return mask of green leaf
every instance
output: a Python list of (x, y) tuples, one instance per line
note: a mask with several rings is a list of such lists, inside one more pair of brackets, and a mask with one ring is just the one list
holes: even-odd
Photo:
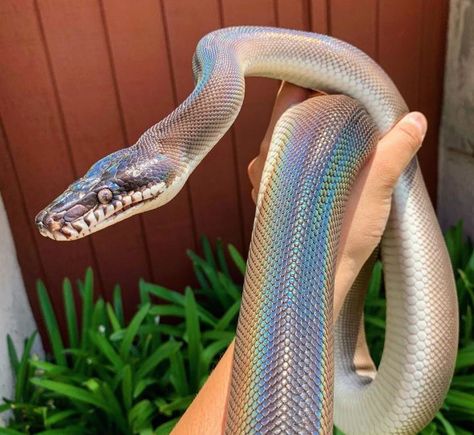
[(468, 367), (474, 366), (474, 346), (470, 346), (459, 350), (458, 353), (456, 361), (456, 370), (457, 370)]
[(151, 385), (156, 384), (156, 380), (152, 378), (146, 378), (144, 379), (140, 379), (137, 383), (133, 392), (133, 399), (137, 399), (146, 388)]
[(385, 330), (385, 320), (374, 316), (366, 315), (365, 316), (365, 321), (366, 323), (381, 329), (384, 330)]
[(216, 264), (211, 245), (207, 237), (203, 236), (201, 238), (201, 242), (203, 249), (204, 257), (206, 261), (213, 269), (217, 270), (217, 264)]
[(191, 288), (187, 287), (185, 291), (186, 304), (185, 308), (186, 314), (186, 332), (188, 344), (188, 359), (190, 379), (190, 383), (192, 391), (197, 391), (199, 385), (200, 375), (201, 349), (201, 336), (200, 327), (195, 298)]
[(239, 312), (241, 302), (242, 301), (238, 300), (231, 306), (221, 318), (215, 327), (215, 330), (219, 331), (220, 330), (225, 330), (229, 325), (235, 318)]
[(173, 419), (168, 421), (162, 424), (156, 428), (154, 434), (157, 435), (168, 435), (173, 429), (177, 422), (178, 422), (179, 418), (175, 418)]
[(126, 433), (127, 422), (124, 417), (124, 413), (118, 401), (116, 395), (112, 391), (110, 387), (105, 381), (100, 384), (100, 393), (107, 403), (110, 410), (109, 412), (115, 420), (118, 427), (122, 432)]
[(27, 402), (28, 398), (26, 393), (28, 385), (28, 375), (29, 361), (32, 347), (38, 332), (34, 332), (28, 339), (25, 344), (21, 360), (19, 363), (18, 368), (15, 387), (15, 402)]
[(37, 283), (37, 291), (41, 309), (46, 326), (54, 357), (57, 363), (66, 366), (67, 364), (66, 358), (64, 354), (64, 348), (57, 320), (48, 294), (43, 282), (39, 280)]
[[(171, 290), (165, 288), (154, 284), (148, 283), (142, 280), (139, 285), (141, 289), (142, 288), (146, 291), (158, 297), (159, 298), (181, 307), (185, 307), (185, 298), (182, 294), (175, 291)], [(198, 306), (199, 315), (202, 320), (206, 323), (212, 326), (215, 326), (217, 322), (216, 318), (206, 310), (203, 308)]]
[(69, 369), (67, 367), (54, 364), (46, 361), (36, 360), (38, 361), (30, 360), (30, 364), (34, 367), (47, 373), (52, 376), (55, 376), (60, 375), (66, 373), (70, 373)]
[(445, 403), (449, 406), (454, 406), (458, 407), (463, 408), (464, 411), (470, 413), (468, 414), (474, 415), (474, 394), (468, 394), (470, 393), (450, 389), (446, 398)]
[(451, 387), (470, 388), (474, 389), (474, 374), (471, 374), (467, 375), (458, 375), (454, 376), (451, 383)]
[(97, 330), (105, 328), (107, 316), (106, 314), (105, 305), (103, 298), (99, 298), (96, 302), (93, 309), (91, 322), (91, 326), (92, 330)]
[(435, 418), (440, 421), (443, 426), (445, 430), (447, 435), (456, 435), (456, 432), (452, 425), (449, 422), (443, 415), (441, 412), (438, 412)]
[(76, 426), (68, 426), (70, 427), (65, 427), (58, 429), (51, 429), (35, 433), (37, 434), (35, 435), (68, 435), (83, 434), (85, 433), (84, 429), (80, 428)]
[(93, 331), (89, 331), (90, 338), (92, 342), (95, 346), (97, 350), (101, 353), (112, 363), (116, 370), (120, 370), (124, 367), (124, 362), (114, 348), (106, 338), (102, 335)]
[(133, 407), (130, 411), (128, 415), (128, 419), (131, 426), (134, 432), (135, 433), (139, 432), (150, 427), (151, 427), (152, 418), (155, 413), (155, 408), (152, 403), (148, 400), (142, 400)]
[(91, 327), (94, 306), (93, 305), (93, 273), (91, 268), (89, 266), (86, 271), (82, 294), (82, 331), (81, 335), (82, 341), (81, 346), (83, 349), (87, 348), (89, 337), (88, 331)]
[(168, 403), (160, 401), (155, 402), (160, 412), (161, 413), (167, 416), (171, 416), (175, 411), (182, 411), (186, 410), (193, 400), (195, 396), (193, 395), (189, 395), (184, 397), (180, 397)]
[(235, 246), (231, 244), (228, 245), (228, 250), (231, 257), (234, 263), (238, 269), (242, 274), (243, 275), (245, 275), (246, 265), (245, 261), (244, 260), (240, 254)]
[(168, 316), (185, 317), (185, 312), (184, 307), (168, 304), (164, 305), (157, 305), (153, 306), (150, 310), (150, 314), (154, 316)]
[(133, 341), (138, 331), (140, 326), (147, 315), (150, 308), (150, 304), (146, 304), (141, 307), (137, 314), (135, 315), (127, 328), (126, 328), (124, 337), (120, 347), (120, 354), (121, 358), (125, 361), (130, 353)]
[(212, 331), (207, 331), (203, 332), (202, 337), (203, 341), (212, 340), (221, 340), (228, 339), (232, 340), (234, 337), (235, 333), (231, 331), (218, 331), (210, 330)]
[(0, 427), (0, 434), (9, 435), (25, 435), (25, 433), (24, 432), (20, 432), (13, 429), (9, 428)]
[(11, 403), (4, 403), (0, 405), (0, 414), (6, 411), (9, 411), (11, 409), (12, 405)]
[(368, 287), (367, 294), (367, 299), (375, 299), (379, 297), (382, 285), (382, 264), (380, 261), (376, 261), (374, 264), (371, 276)]
[(76, 401), (90, 404), (104, 410), (109, 413), (113, 413), (110, 408), (107, 402), (102, 398), (84, 389), (59, 382), (34, 378), (30, 381), (39, 387), (52, 391)]
[(199, 266), (204, 272), (211, 285), (214, 292), (219, 301), (221, 306), (225, 308), (231, 304), (232, 302), (229, 296), (225, 290), (219, 279), (218, 272), (215, 268), (213, 268), (202, 259), (191, 251), (188, 251), (188, 256), (192, 259), (193, 263)]
[(111, 326), (112, 326), (112, 330), (115, 332), (121, 330), (122, 328), (121, 324), (117, 316), (116, 315), (112, 306), (110, 303), (107, 303), (106, 306), (107, 315)]
[(19, 363), (19, 361), (15, 346), (11, 337), (8, 333), (7, 336), (7, 345), (9, 358), (11, 367), (14, 374), (17, 375)]
[(70, 280), (66, 277), (63, 282), (63, 293), (64, 305), (66, 316), (69, 345), (69, 346), (74, 348), (78, 347), (79, 339), (78, 334), (77, 317), (74, 299), (72, 287)]
[(122, 298), (121, 293), (121, 288), (118, 284), (114, 287), (113, 296), (113, 300), (114, 310), (117, 318), (122, 328), (125, 324), (123, 306)]
[(189, 394), (190, 391), (187, 379), (186, 372), (184, 364), (183, 356), (181, 352), (177, 352), (170, 355), (170, 380), (175, 389), (179, 395), (183, 396)]
[(159, 347), (145, 360), (141, 363), (139, 368), (136, 373), (137, 379), (141, 379), (148, 375), (151, 371), (155, 369), (160, 362), (168, 358), (179, 350), (182, 344), (175, 341), (168, 341)]
[(225, 256), (224, 246), (222, 241), (221, 239), (217, 239), (216, 244), (216, 252), (217, 260), (220, 270), (229, 278), (231, 278), (230, 272), (227, 263)]
[(232, 340), (226, 339), (216, 341), (212, 343), (203, 350), (202, 355), (202, 363), (204, 368), (204, 372), (207, 373), (209, 370), (213, 361), (217, 355), (223, 351), (228, 347)]
[(48, 426), (52, 426), (61, 422), (68, 419), (69, 418), (78, 414), (79, 413), (75, 410), (66, 410), (62, 411), (56, 412), (45, 417), (45, 425)]

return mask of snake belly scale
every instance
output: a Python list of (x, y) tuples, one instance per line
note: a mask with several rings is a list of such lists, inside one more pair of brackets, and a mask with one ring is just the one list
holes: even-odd
[(366, 269), (362, 271), (345, 301), (342, 311), (333, 328), (332, 299), (335, 261), (345, 201), (356, 174), (377, 142), (409, 109), (391, 80), (376, 63), (356, 48), (330, 37), (307, 32), (263, 27), (236, 27), (218, 30), (205, 36), (198, 44), (192, 64), (197, 85), (191, 95), (172, 113), (144, 133), (135, 145), (105, 156), (35, 218), (41, 234), (56, 240), (75, 240), (133, 215), (164, 205), (178, 193), (191, 173), (234, 122), (244, 100), (245, 76), (260, 76), (284, 80), (303, 87), (335, 94), (309, 100), (288, 110), (277, 123), (261, 183), (240, 311), (226, 423), (226, 433), (331, 433), (333, 420), (347, 434), (414, 434), (427, 424), (441, 405), (453, 372), (457, 346), (457, 302), (450, 261), (415, 158), (398, 181), (393, 197), (391, 213), (381, 245), (387, 300), (387, 324), (384, 351), (379, 369), (362, 373), (355, 362), (356, 344), (360, 337)]

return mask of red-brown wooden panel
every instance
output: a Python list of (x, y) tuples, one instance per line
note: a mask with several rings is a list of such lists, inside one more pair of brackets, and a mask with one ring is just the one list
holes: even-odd
[(396, 2), (385, 0), (380, 0), (379, 13), (379, 62), (398, 87), (410, 108), (415, 109), (418, 105), (418, 79), (420, 71), (421, 27), (423, 0), (400, 0)]
[(324, 34), (329, 34), (329, 25), (328, 20), (329, 8), (329, 4), (330, 0), (308, 0), (309, 2), (310, 14), (309, 12), (310, 22), (310, 27), (313, 32)]
[(432, 201), (436, 203), (437, 189), (438, 133), (441, 114), (446, 40), (446, 30), (448, 18), (449, 4), (448, 0), (441, 0), (437, 2), (437, 7), (433, 7), (432, 1), (424, 0), (423, 5), (421, 28), (422, 30), (419, 84), (419, 96), (418, 107), (427, 117), (429, 121), (429, 128), (419, 155), (423, 172)]
[[(437, 3), (437, 8), (431, 3), (424, 11), (423, 0), (401, 0), (395, 3), (387, 0), (380, 0), (379, 13), (379, 62), (394, 81), (404, 97), (411, 110), (422, 110), (428, 106), (420, 106), (420, 95), (421, 83), (426, 75), (422, 65), (422, 59), (429, 59), (433, 52), (440, 59), (438, 49), (425, 39), (425, 43), (422, 48), (423, 34), (423, 22), (432, 27), (433, 23), (425, 21), (433, 12), (428, 10), (441, 10), (442, 2)], [(430, 131), (419, 154), (421, 168), (426, 178), (436, 172), (437, 164), (437, 140)], [(430, 126), (437, 126), (439, 115), (428, 110), (426, 113)], [(436, 202), (436, 186), (435, 179), (427, 184), (432, 201)], [(432, 88), (432, 92), (440, 97), (441, 93)], [(441, 14), (437, 20), (445, 19), (445, 15)], [(438, 29), (443, 28), (442, 23), (438, 21)], [(438, 68), (442, 69), (442, 62), (438, 62)], [(441, 89), (442, 84), (439, 80), (438, 85)]]
[[(10, 178), (2, 188), (2, 194), (7, 198), (5, 205), (11, 220), (23, 273), (31, 295), (34, 280), (42, 275), (32, 259), (31, 246), (25, 247), (27, 243), (36, 244), (45, 271), (44, 276), (51, 289), (58, 289), (63, 277), (67, 275), (74, 279), (82, 277), (86, 266), (91, 264), (95, 266), (89, 241), (83, 240), (76, 243), (73, 250), (69, 244), (55, 242), (41, 237), (34, 227), (33, 222), (36, 213), (53, 199), (50, 193), (62, 191), (74, 177), (67, 145), (48, 64), (37, 15), (32, 1), (19, 3), (13, 0), (0, 2), (2, 21), (0, 32), (2, 59), (0, 66), (0, 111), (17, 178), (11, 178), (11, 170), (2, 176)], [(61, 292), (55, 291), (53, 295), (53, 303), (58, 309), (61, 305)], [(10, 202), (8, 199), (21, 194), (24, 207), (23, 212), (21, 202)], [(34, 234), (34, 241), (23, 239), (31, 230)], [(2, 155), (3, 164), (9, 164), (6, 156)], [(18, 231), (26, 231), (22, 236), (18, 235)], [(28, 229), (22, 225), (29, 225)]]
[[(237, 151), (237, 163), (240, 176), (239, 184), (242, 207), (244, 231), (244, 241), (246, 249), (250, 241), (251, 232), (255, 211), (255, 206), (250, 198), (251, 186), (247, 176), (247, 167), (250, 162), (258, 153), (260, 143), (263, 137), (270, 118), (273, 103), (278, 85), (276, 81), (260, 78), (247, 78), (246, 83), (246, 96), (240, 113), (235, 123), (235, 136)], [(274, 5), (271, 0), (256, 2), (249, 0), (244, 0), (237, 2), (230, 0), (222, 0), (223, 24), (227, 26), (244, 25), (261, 25), (272, 26), (276, 25)]]
[(306, 30), (310, 30), (310, 17), (308, 3), (306, 0), (278, 0), (275, 2), (276, 20), (276, 24), (280, 27), (293, 29)]
[(332, 36), (343, 40), (359, 48), (375, 59), (377, 54), (376, 51), (376, 45), (377, 29), (376, 25), (377, 15), (377, 0), (360, 0), (356, 2), (349, 0), (332, 0), (330, 10), (330, 22), (329, 27)]
[[(133, 2), (118, 2), (111, 0), (104, 0), (104, 12), (111, 48), (121, 104), (123, 111), (128, 143), (134, 143), (145, 130), (163, 118), (175, 108), (176, 104), (173, 92), (173, 83), (168, 58), (165, 28), (160, 3), (154, 0), (141, 0)], [(191, 282), (192, 276), (192, 266), (186, 255), (186, 250), (194, 247), (194, 233), (187, 189), (183, 189), (181, 193), (166, 206), (143, 215), (152, 267), (152, 279), (162, 285), (182, 287)]]
[[(38, 3), (47, 46), (51, 57), (51, 62), (75, 167), (81, 176), (96, 160), (125, 145), (124, 128), (120, 114), (100, 7), (96, 0), (86, 0), (79, 2), (43, 0)], [(137, 289), (138, 277), (150, 278), (146, 246), (140, 217), (134, 217), (124, 222), (93, 235), (92, 240), (105, 290), (108, 294), (117, 282), (129, 290)], [(74, 242), (67, 245), (71, 250), (75, 249)], [(49, 191), (51, 198), (58, 192)]]
[[(214, 240), (218, 237), (236, 244), (240, 249), (242, 245), (241, 234), (241, 216), (234, 151), (231, 134), (226, 134), (198, 167), (190, 178), (189, 184), (195, 228), (197, 237), (203, 234)], [(190, 94), (194, 87), (191, 65), (192, 57), (197, 43), (205, 34), (222, 26), (220, 17), (219, 4), (217, 0), (202, 0), (198, 2), (177, 2), (173, 0), (164, 0), (164, 8), (169, 38), (169, 46), (177, 97), (179, 104)]]

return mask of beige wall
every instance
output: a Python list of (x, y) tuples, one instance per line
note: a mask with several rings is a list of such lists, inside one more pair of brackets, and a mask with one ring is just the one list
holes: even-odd
[[(22, 351), (24, 338), (28, 337), (36, 328), (26, 294), (18, 263), (11, 233), (4, 206), (3, 201), (0, 194), (0, 398), (5, 397), (10, 397), (14, 386), (14, 381), (11, 370), (8, 357), (6, 339), (7, 334), (11, 335), (15, 343), (18, 352)], [(41, 345), (37, 339), (35, 351), (37, 353), (41, 352)]]
[(443, 113), (440, 136), (439, 185), (438, 210), (441, 223), (444, 228), (455, 223), (460, 219), (464, 221), (466, 230), (469, 236), (474, 240), (474, 0), (451, 0), (448, 36), (448, 46), (446, 64)]

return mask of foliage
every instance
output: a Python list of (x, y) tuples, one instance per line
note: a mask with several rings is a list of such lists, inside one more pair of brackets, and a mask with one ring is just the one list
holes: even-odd
[[(51, 348), (51, 356), (45, 361), (30, 353), (36, 333), (26, 341), (20, 358), (9, 336), (7, 341), (11, 364), (16, 380), (15, 396), (0, 406), (0, 412), (11, 411), (12, 416), (7, 428), (0, 428), (0, 433), (15, 434), (161, 434), (168, 433), (203, 384), (216, 362), (233, 338), (240, 303), (241, 287), (232, 279), (229, 265), (221, 241), (217, 242), (214, 254), (207, 239), (202, 239), (204, 259), (189, 251), (200, 288), (195, 291), (188, 287), (183, 294), (145, 281), (140, 281), (140, 302), (137, 312), (129, 322), (125, 320), (120, 287), (115, 288), (112, 302), (107, 302), (94, 294), (92, 270), (88, 269), (84, 280), (77, 283), (78, 292), (74, 290), (69, 280), (65, 279), (63, 285), (63, 308), (66, 319), (66, 337), (61, 336), (56, 316), (48, 293), (42, 282), (38, 282), (37, 290), (41, 309)], [(230, 256), (239, 268), (245, 263), (234, 247), (230, 246)]]
[[(236, 283), (231, 268), (244, 272), (245, 262), (233, 245), (228, 248), (232, 263), (229, 267), (222, 243), (218, 240), (215, 250), (205, 237), (202, 241), (203, 257), (188, 251), (200, 287), (195, 290), (186, 287), (184, 294), (142, 281), (140, 285), (140, 304), (134, 317), (127, 323), (124, 318), (120, 287), (115, 288), (113, 301), (109, 303), (100, 298), (94, 301), (92, 272), (88, 269), (84, 281), (78, 282), (79, 295), (73, 289), (68, 279), (64, 281), (63, 291), (68, 339), (61, 337), (48, 294), (42, 283), (38, 283), (38, 292), (52, 350), (52, 356), (45, 362), (30, 354), (35, 335), (26, 340), (21, 359), (8, 337), (8, 349), (16, 380), (15, 396), (0, 406), (0, 412), (10, 410), (14, 413), (7, 429), (0, 429), (0, 433), (82, 434), (87, 433), (157, 434), (168, 433), (204, 382), (218, 359), (233, 338), (240, 304), (241, 285)], [(460, 308), (460, 342), (455, 375), (444, 405), (433, 421), (422, 431), (422, 435), (437, 434), (469, 434), (474, 415), (474, 344), (473, 335), (474, 283), (474, 251), (470, 242), (463, 239), (462, 224), (446, 232), (446, 241), (455, 272)], [(381, 262), (376, 262), (369, 286), (365, 312), (367, 338), (374, 361), (379, 362), (382, 350), (385, 327), (385, 303)], [(75, 301), (79, 297), (81, 318), (79, 323)]]

